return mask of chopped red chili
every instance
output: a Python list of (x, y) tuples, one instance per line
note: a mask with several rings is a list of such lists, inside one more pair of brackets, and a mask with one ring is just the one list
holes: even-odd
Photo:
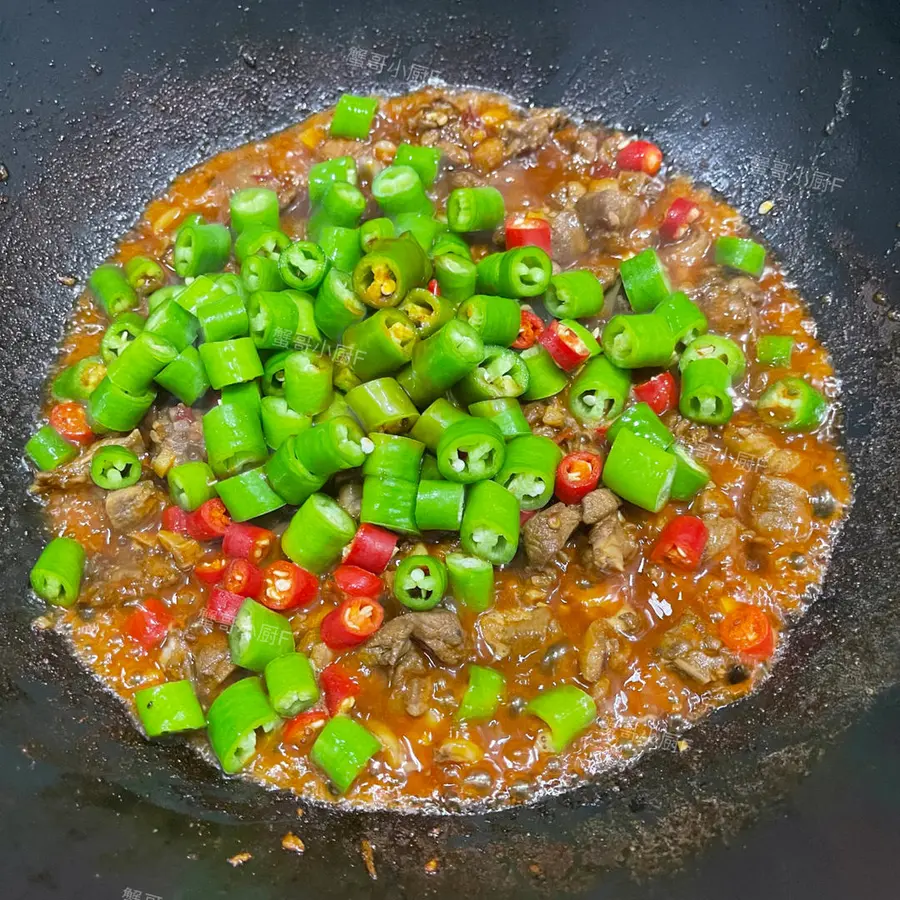
[(219, 585), (224, 590), (246, 597), (255, 597), (259, 592), (262, 586), (262, 574), (259, 568), (245, 558), (231, 559), (225, 568)]
[(603, 459), (599, 454), (588, 451), (581, 451), (567, 454), (561, 461), (557, 469), (554, 491), (558, 499), (563, 503), (570, 504), (578, 503), (585, 496), (597, 487), (602, 471)]
[(505, 224), (505, 238), (507, 250), (524, 246), (535, 246), (541, 248), (549, 255), (551, 254), (551, 230), (549, 221), (544, 217), (531, 213), (518, 213), (507, 217)]
[(693, 571), (699, 567), (708, 538), (708, 530), (705, 524), (700, 518), (690, 515), (680, 515), (671, 520), (663, 529), (650, 554), (651, 561), (658, 563), (667, 563), (686, 572)]
[(441, 295), (440, 287), (437, 279), (432, 279), (428, 281), (427, 290), (437, 297)]
[(49, 415), (49, 424), (60, 434), (69, 441), (80, 444), (86, 444), (91, 442), (95, 436), (88, 423), (85, 408), (79, 403), (72, 401), (67, 401), (54, 406)]
[(124, 631), (147, 650), (160, 645), (164, 640), (173, 621), (173, 617), (161, 599), (150, 597), (142, 601), (140, 605), (129, 615), (124, 624)]
[(636, 140), (628, 144), (619, 151), (616, 157), (616, 162), (619, 169), (644, 172), (649, 175), (653, 176), (657, 174), (662, 164), (663, 155), (660, 149), (653, 143), (641, 140)]
[(213, 540), (223, 536), (232, 521), (223, 502), (218, 498), (213, 498), (205, 502), (187, 516), (187, 529), (190, 536), (197, 540), (204, 541)]
[(296, 745), (306, 744), (318, 733), (328, 720), (328, 714), (323, 710), (309, 710), (299, 714), (286, 722), (282, 734), (283, 740)]
[(685, 235), (692, 224), (701, 218), (701, 209), (699, 205), (685, 197), (679, 197), (674, 200), (666, 211), (664, 219), (659, 228), (659, 234), (665, 241), (673, 241), (678, 240)]
[(279, 610), (287, 610), (307, 605), (313, 601), (317, 594), (319, 585), (317, 577), (300, 566), (285, 560), (281, 560), (268, 565), (262, 572), (262, 587), (259, 593), (259, 601), (270, 609)]
[(334, 571), (333, 576), (336, 585), (344, 593), (352, 596), (377, 597), (381, 594), (384, 588), (382, 579), (376, 575), (358, 566), (343, 564)]
[(208, 584), (217, 584), (221, 579), (228, 563), (228, 559), (221, 555), (199, 562), (194, 568), (194, 574), (197, 579), (203, 583)]
[(540, 317), (530, 310), (526, 309), (521, 309), (521, 322), (518, 336), (511, 346), (514, 349), (521, 350), (531, 348), (538, 340), (544, 331), (544, 324)]
[(634, 394), (637, 399), (647, 404), (657, 415), (661, 415), (675, 407), (677, 403), (677, 386), (673, 375), (668, 372), (664, 372), (634, 387)]
[(240, 607), (246, 599), (244, 596), (225, 590), (215, 585), (210, 592), (204, 614), (209, 619), (221, 624), (230, 626), (233, 622)]
[(183, 535), (189, 535), (188, 524), (188, 513), (177, 506), (173, 505), (167, 507), (162, 514), (162, 520), (161, 524), (163, 529), (172, 532)]
[(590, 350), (582, 339), (575, 331), (563, 324), (558, 320), (554, 320), (546, 330), (540, 335), (539, 342), (548, 352), (558, 366), (566, 371), (571, 371), (590, 357)]
[(379, 574), (384, 571), (396, 548), (399, 539), (397, 535), (387, 530), (371, 524), (361, 524), (350, 544), (344, 562), (347, 565), (357, 566), (375, 574)]
[(729, 649), (759, 658), (767, 658), (774, 652), (775, 640), (774, 632), (768, 617), (761, 608), (748, 604), (740, 604), (737, 608), (728, 613), (719, 625), (719, 631), (722, 641)]
[(226, 556), (234, 558), (244, 558), (255, 564), (259, 564), (268, 554), (276, 541), (276, 536), (272, 531), (257, 526), (240, 523), (233, 523), (228, 526), (224, 532), (222, 549)]
[(343, 649), (356, 646), (362, 643), (380, 628), (384, 620), (383, 606), (371, 597), (353, 596), (343, 600), (340, 605), (323, 619), (320, 626), (320, 636), (330, 649)]
[(348, 711), (355, 703), (355, 699), (360, 691), (359, 685), (339, 664), (333, 664), (326, 667), (320, 674), (320, 685), (324, 694), (326, 707), (330, 716), (334, 716)]

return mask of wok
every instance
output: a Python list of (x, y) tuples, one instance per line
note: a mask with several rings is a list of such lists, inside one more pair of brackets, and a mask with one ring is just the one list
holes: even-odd
[[(20, 7), (7, 2), (0, 16), (0, 159), (10, 176), (0, 187), (0, 567), (5, 574), (0, 621), (0, 854), (6, 898), (227, 897), (557, 896), (572, 893), (603, 897), (703, 896), (726, 887), (732, 897), (853, 897), (862, 877), (869, 897), (896, 896), (889, 877), (899, 848), (898, 783), (886, 760), (863, 779), (859, 765), (898, 741), (897, 704), (883, 700), (851, 739), (814, 766), (822, 750), (900, 678), (900, 519), (893, 496), (900, 481), (897, 447), (900, 383), (900, 276), (898, 272), (900, 15), (892, 2), (727, 4), (502, 2), (293, 4), (268, 0), (247, 4), (126, 0)], [(537, 105), (561, 104), (588, 117), (647, 131), (675, 164), (728, 196), (777, 250), (809, 300), (843, 385), (847, 444), (858, 497), (820, 597), (794, 634), (787, 655), (759, 695), (711, 717), (689, 734), (689, 753), (656, 752), (635, 767), (533, 808), (457, 818), (297, 811), (295, 799), (226, 779), (178, 744), (147, 744), (118, 704), (78, 668), (58, 638), (29, 628), (39, 608), (26, 591), (28, 569), (43, 539), (38, 506), (26, 497), (28, 474), (19, 457), (37, 411), (41, 386), (73, 301), (87, 274), (176, 173), (219, 150), (270, 133), (333, 101), (343, 91), (406, 91), (425, 71), (448, 82), (495, 88)], [(291, 829), (307, 842), (303, 859), (281, 849), (280, 837)], [(358, 851), (363, 837), (373, 846), (378, 879), (370, 880)], [(234, 870), (224, 860), (242, 850), (254, 857)], [(774, 815), (799, 804), (785, 826)], [(767, 198), (776, 203), (770, 216), (756, 213)], [(724, 851), (726, 839), (748, 848)], [(859, 821), (881, 826), (861, 834)]]

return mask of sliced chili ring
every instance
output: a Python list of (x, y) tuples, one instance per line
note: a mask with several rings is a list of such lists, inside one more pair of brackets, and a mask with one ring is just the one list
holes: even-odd
[(305, 569), (285, 559), (269, 564), (262, 572), (262, 586), (258, 596), (260, 602), (271, 610), (286, 610), (308, 605), (316, 598), (319, 585), (317, 577)]
[(187, 536), (189, 535), (188, 524), (188, 513), (177, 506), (173, 505), (168, 507), (163, 511), (161, 524), (163, 529), (168, 531)]
[(246, 597), (256, 597), (262, 586), (262, 574), (258, 567), (246, 559), (239, 558), (228, 561), (219, 584), (222, 589)]
[(301, 745), (310, 742), (326, 723), (329, 717), (325, 710), (309, 710), (299, 714), (286, 722), (282, 734), (283, 740), (296, 745)]
[(376, 575), (359, 566), (349, 565), (345, 563), (334, 570), (333, 577), (336, 585), (344, 593), (352, 596), (377, 597), (382, 593), (384, 586), (382, 579)]
[(154, 597), (149, 597), (142, 601), (140, 605), (129, 615), (124, 624), (124, 631), (147, 650), (159, 646), (164, 640), (173, 621), (173, 617), (161, 599)]
[(222, 500), (217, 497), (206, 501), (199, 507), (187, 515), (187, 527), (189, 535), (196, 540), (206, 541), (216, 539), (223, 536), (232, 521)]
[(566, 371), (570, 371), (586, 361), (590, 356), (590, 349), (576, 332), (558, 320), (554, 320), (547, 329), (543, 331), (538, 341), (545, 348), (558, 366)]
[(203, 560), (195, 565), (194, 570), (194, 574), (197, 579), (203, 583), (212, 585), (218, 583), (221, 579), (229, 562), (226, 557), (220, 555), (207, 560)]
[(645, 403), (659, 416), (675, 407), (677, 400), (677, 386), (673, 375), (669, 372), (664, 372), (634, 387), (634, 394), (637, 399)]
[(515, 341), (511, 344), (511, 348), (519, 350), (527, 349), (533, 346), (540, 338), (544, 331), (545, 326), (542, 320), (533, 311), (523, 308), (521, 311), (521, 319), (519, 332)]
[(226, 556), (234, 558), (244, 558), (255, 564), (259, 564), (268, 554), (276, 541), (276, 536), (272, 531), (256, 526), (243, 523), (233, 523), (227, 527), (224, 533), (222, 549)]
[(339, 664), (333, 664), (326, 667), (320, 674), (320, 685), (324, 694), (326, 706), (328, 713), (331, 717), (347, 712), (355, 703), (355, 699), (361, 690), (359, 685)]
[(775, 636), (769, 618), (760, 607), (748, 604), (741, 604), (736, 608), (728, 613), (719, 626), (719, 634), (724, 644), (731, 650), (759, 658), (768, 658), (774, 652)]
[(557, 469), (554, 491), (559, 500), (567, 504), (578, 503), (585, 496), (597, 487), (602, 472), (603, 460), (599, 454), (588, 451), (578, 451), (567, 455), (562, 459)]
[(683, 571), (690, 572), (695, 570), (699, 567), (708, 538), (708, 530), (701, 518), (689, 515), (679, 515), (666, 524), (650, 554), (650, 560), (658, 564), (667, 563)]
[(49, 424), (60, 434), (69, 441), (83, 445), (91, 442), (95, 436), (88, 423), (86, 411), (82, 405), (73, 401), (67, 401), (54, 405), (49, 415)]
[(663, 156), (662, 151), (653, 143), (642, 140), (634, 140), (617, 152), (616, 162), (619, 169), (634, 171), (641, 171), (651, 176), (655, 176), (661, 167)]
[(380, 628), (384, 620), (384, 609), (378, 601), (370, 597), (352, 596), (344, 599), (338, 607), (327, 615), (322, 621), (320, 627), (321, 638), (328, 647), (335, 650), (345, 649), (360, 645)]
[(505, 224), (505, 241), (507, 250), (525, 246), (537, 246), (551, 256), (551, 230), (549, 221), (545, 218), (531, 213), (517, 213), (507, 217)]
[(670, 205), (659, 228), (659, 234), (666, 241), (677, 241), (685, 235), (692, 224), (700, 219), (702, 212), (699, 205), (685, 197), (678, 197)]
[(348, 565), (357, 566), (375, 574), (383, 572), (394, 553), (399, 539), (395, 533), (371, 524), (361, 524), (350, 544), (343, 562)]

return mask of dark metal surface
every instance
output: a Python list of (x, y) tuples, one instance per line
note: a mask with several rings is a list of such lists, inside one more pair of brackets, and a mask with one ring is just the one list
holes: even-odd
[[(614, 898), (706, 896), (727, 879), (733, 897), (758, 897), (752, 864), (772, 870), (769, 898), (852, 896), (841, 873), (867, 871), (866, 894), (876, 900), (896, 895), (886, 882), (900, 844), (898, 785), (889, 763), (898, 743), (896, 694), (820, 763), (820, 752), (900, 676), (900, 521), (892, 497), (900, 480), (897, 446), (900, 330), (899, 230), (900, 180), (892, 160), (900, 140), (900, 20), (894, 3), (729, 5), (720, 3), (608, 5), (462, 2), (439, 8), (412, 3), (320, 5), (120, 2), (45, 4), (0, 13), (0, 159), (10, 177), (0, 188), (0, 478), (0, 565), (5, 575), (0, 613), (0, 858), (5, 897), (122, 897), (126, 889), (165, 898), (269, 897), (538, 896), (578, 893)], [(24, 498), (28, 474), (18, 460), (37, 408), (40, 386), (77, 290), (60, 284), (58, 275), (84, 276), (176, 173), (206, 156), (297, 120), (347, 89), (401, 91), (426, 68), (452, 83), (470, 83), (648, 132), (674, 163), (727, 195), (779, 252), (807, 296), (843, 380), (851, 464), (857, 478), (857, 501), (820, 600), (798, 629), (787, 656), (761, 694), (690, 732), (690, 753), (651, 755), (637, 767), (539, 808), (456, 820), (295, 812), (293, 801), (219, 776), (178, 745), (147, 745), (114, 700), (98, 689), (52, 638), (31, 632), (26, 570), (41, 541), (38, 510)], [(302, 835), (309, 849), (301, 860), (279, 848), (288, 829)], [(358, 853), (363, 836), (373, 844), (379, 879), (371, 882)], [(884, 833), (860, 840), (859, 821), (883, 821)], [(844, 853), (824, 853), (808, 832), (814, 827)], [(254, 857), (234, 870), (224, 860), (242, 849)], [(777, 203), (769, 218), (754, 212), (764, 198)], [(870, 758), (883, 763), (871, 773), (859, 768)], [(424, 873), (430, 858), (441, 861), (435, 875)]]

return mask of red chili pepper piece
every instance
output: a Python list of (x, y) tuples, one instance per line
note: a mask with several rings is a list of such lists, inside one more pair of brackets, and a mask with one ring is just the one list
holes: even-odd
[(399, 539), (397, 535), (380, 527), (368, 524), (361, 524), (349, 546), (348, 551), (344, 559), (345, 565), (354, 565), (376, 574), (382, 573), (390, 560), (395, 550)]
[(230, 626), (233, 622), (240, 607), (246, 600), (245, 596), (228, 591), (216, 586), (210, 592), (204, 613), (207, 618), (220, 624)]
[(323, 710), (309, 710), (295, 716), (285, 724), (282, 735), (284, 741), (297, 745), (308, 743), (328, 721), (328, 714)]
[(685, 197), (679, 197), (674, 200), (666, 211), (664, 219), (659, 228), (659, 233), (662, 239), (669, 241), (678, 240), (686, 234), (691, 224), (699, 220), (702, 212), (699, 205)]
[(581, 451), (567, 454), (561, 461), (557, 469), (554, 492), (559, 500), (567, 504), (574, 504), (580, 502), (582, 498), (596, 488), (602, 472), (603, 460), (599, 454), (587, 451)]
[(668, 372), (664, 372), (634, 387), (634, 394), (637, 399), (647, 404), (657, 415), (661, 415), (675, 407), (677, 400), (677, 388), (675, 380), (672, 374)]
[(334, 716), (348, 711), (355, 703), (355, 699), (361, 690), (358, 684), (339, 664), (333, 664), (326, 667), (320, 674), (320, 685), (324, 694), (326, 706), (329, 716)]
[(166, 508), (162, 515), (162, 529), (184, 535), (189, 535), (188, 526), (188, 513), (179, 507), (173, 505)]
[(173, 621), (173, 617), (160, 599), (153, 597), (148, 597), (125, 619), (124, 628), (126, 634), (139, 643), (146, 649), (151, 649), (161, 644), (165, 638)]
[(554, 320), (539, 338), (539, 342), (548, 352), (558, 366), (566, 371), (572, 370), (589, 358), (590, 350), (576, 333), (558, 320)]
[(222, 578), (228, 563), (227, 557), (222, 556), (217, 556), (211, 559), (199, 562), (194, 568), (194, 574), (197, 579), (203, 583), (212, 585), (218, 583)]
[(521, 350), (530, 348), (538, 341), (544, 331), (544, 324), (540, 317), (530, 310), (521, 309), (521, 321), (519, 333), (517, 339), (510, 345), (514, 349)]
[(323, 619), (320, 626), (320, 636), (328, 647), (335, 650), (344, 649), (361, 644), (380, 628), (384, 619), (384, 609), (377, 601), (370, 597), (352, 596), (343, 600), (340, 605)]
[(382, 592), (384, 587), (382, 579), (376, 575), (358, 566), (343, 564), (336, 568), (333, 575), (335, 583), (342, 592), (351, 596), (378, 597)]
[(694, 571), (699, 567), (708, 538), (708, 530), (705, 524), (700, 518), (690, 515), (680, 515), (671, 520), (663, 529), (650, 554), (651, 561), (658, 563), (667, 563), (686, 572)]
[(281, 560), (268, 565), (262, 572), (262, 587), (258, 595), (259, 601), (270, 609), (279, 610), (287, 610), (307, 605), (313, 601), (317, 595), (319, 584), (317, 577), (302, 567), (285, 560)]
[(268, 554), (275, 543), (276, 537), (272, 531), (257, 526), (240, 523), (231, 523), (224, 532), (222, 549), (226, 556), (234, 558), (244, 558), (255, 564), (259, 564)]
[(616, 157), (617, 166), (621, 169), (633, 171), (641, 171), (652, 176), (656, 175), (662, 165), (663, 155), (660, 149), (653, 143), (641, 140), (637, 140), (628, 144), (619, 151)]
[(222, 589), (238, 594), (244, 597), (255, 597), (259, 592), (262, 586), (262, 574), (258, 567), (246, 559), (239, 558), (230, 560), (225, 569), (221, 580), (219, 584)]
[(535, 246), (544, 250), (548, 255), (552, 255), (551, 250), (551, 230), (549, 221), (541, 216), (530, 213), (517, 213), (507, 217), (505, 224), (505, 234), (506, 250), (524, 246)]
[(187, 527), (189, 535), (196, 540), (204, 541), (216, 539), (223, 536), (232, 521), (223, 502), (218, 498), (213, 498), (205, 502), (195, 510), (187, 515)]
[(54, 405), (49, 415), (49, 424), (59, 433), (68, 440), (82, 445), (90, 443), (95, 436), (88, 423), (85, 409), (82, 405), (73, 401), (68, 401)]
[(759, 658), (766, 658), (772, 655), (775, 645), (775, 636), (768, 617), (760, 607), (741, 603), (737, 608), (728, 613), (719, 626), (720, 637), (729, 649)]
[(440, 286), (437, 279), (431, 279), (427, 285), (427, 290), (436, 296), (441, 296)]

